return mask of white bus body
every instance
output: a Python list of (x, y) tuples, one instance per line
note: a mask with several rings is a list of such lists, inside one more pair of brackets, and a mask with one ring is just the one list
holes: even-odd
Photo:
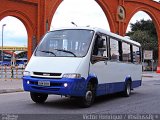
[(95, 28), (87, 28), (78, 27), (74, 28), (68, 28), (58, 29), (47, 33), (37, 47), (30, 60), (25, 70), (23, 78), (23, 85), (25, 91), (30, 91), (32, 100), (37, 103), (43, 103), (47, 98), (48, 94), (55, 94), (67, 96), (72, 96), (76, 97), (81, 98), (81, 102), (85, 107), (89, 107), (93, 103), (95, 96), (114, 93), (118, 92), (122, 92), (126, 96), (130, 96), (130, 90), (139, 86), (141, 86), (141, 76), (142, 72), (141, 57), (141, 45), (138, 43), (121, 36), (111, 33), (101, 29)]

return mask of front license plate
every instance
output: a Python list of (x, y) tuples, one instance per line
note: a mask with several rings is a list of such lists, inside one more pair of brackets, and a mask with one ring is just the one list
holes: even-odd
[(50, 81), (38, 81), (38, 85), (43, 86), (50, 86)]

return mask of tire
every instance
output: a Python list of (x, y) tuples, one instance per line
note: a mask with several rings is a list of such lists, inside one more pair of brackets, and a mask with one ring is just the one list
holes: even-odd
[(40, 104), (45, 102), (48, 97), (48, 94), (36, 93), (30, 92), (31, 99), (36, 103), (39, 103)]
[(91, 83), (88, 83), (87, 89), (85, 94), (86, 95), (81, 98), (80, 99), (80, 105), (85, 108), (90, 107), (94, 102), (96, 94), (96, 84), (94, 84), (90, 82)]
[(123, 96), (125, 97), (129, 97), (131, 93), (131, 81), (127, 81), (125, 87), (125, 91), (124, 89)]

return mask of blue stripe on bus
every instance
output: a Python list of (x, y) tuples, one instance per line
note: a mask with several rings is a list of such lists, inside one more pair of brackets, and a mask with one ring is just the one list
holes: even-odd
[[(99, 84), (97, 88), (97, 92), (96, 95), (98, 96), (108, 94), (110, 94), (118, 92), (124, 91), (125, 87), (125, 82), (114, 82), (116, 83), (111, 83)], [(137, 81), (132, 81), (132, 87), (131, 85), (132, 89), (137, 87), (141, 86), (141, 80), (135, 80)]]
[[(78, 96), (84, 96), (87, 86), (87, 80), (83, 79), (85, 78), (77, 79), (71, 79), (67, 78), (57, 79), (49, 79), (39, 78), (27, 77), (23, 77), (23, 86), (25, 91), (35, 92), (51, 94), (65, 95)], [(98, 84), (97, 89), (96, 95), (98, 96), (108, 94), (124, 91), (125, 83), (126, 82), (114, 82), (116, 83), (112, 83)], [(40, 80), (50, 81), (50, 82), (52, 86), (46, 87), (37, 85), (39, 80), (42, 81)], [(141, 80), (136, 80), (138, 81), (132, 81), (132, 88), (133, 88), (137, 87), (141, 85)], [(66, 87), (64, 87), (64, 83), (66, 83), (69, 85)], [(30, 84), (27, 84), (27, 81), (30, 81)]]

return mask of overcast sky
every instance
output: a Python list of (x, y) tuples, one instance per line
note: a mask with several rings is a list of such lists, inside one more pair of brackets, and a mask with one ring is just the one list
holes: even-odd
[[(97, 27), (105, 29), (110, 31), (109, 24), (108, 26), (108, 21), (102, 10), (98, 4), (93, 0), (64, 0), (60, 5), (57, 10), (53, 18), (51, 26), (51, 29), (61, 27), (65, 27), (74, 26), (70, 23), (73, 22), (74, 22), (79, 26), (86, 26), (90, 25), (92, 27)], [(4, 29), (4, 46), (27, 46), (27, 33), (25, 28), (22, 22), (17, 19), (13, 17), (6, 17), (0, 21), (0, 28), (3, 24), (7, 24)], [(140, 11), (134, 15), (130, 22), (133, 23), (137, 22), (135, 21), (137, 20), (146, 19), (144, 20), (151, 19), (146, 13)], [(0, 47), (1, 45), (2, 33), (2, 29), (0, 29)], [(129, 31), (129, 26), (128, 29)]]

